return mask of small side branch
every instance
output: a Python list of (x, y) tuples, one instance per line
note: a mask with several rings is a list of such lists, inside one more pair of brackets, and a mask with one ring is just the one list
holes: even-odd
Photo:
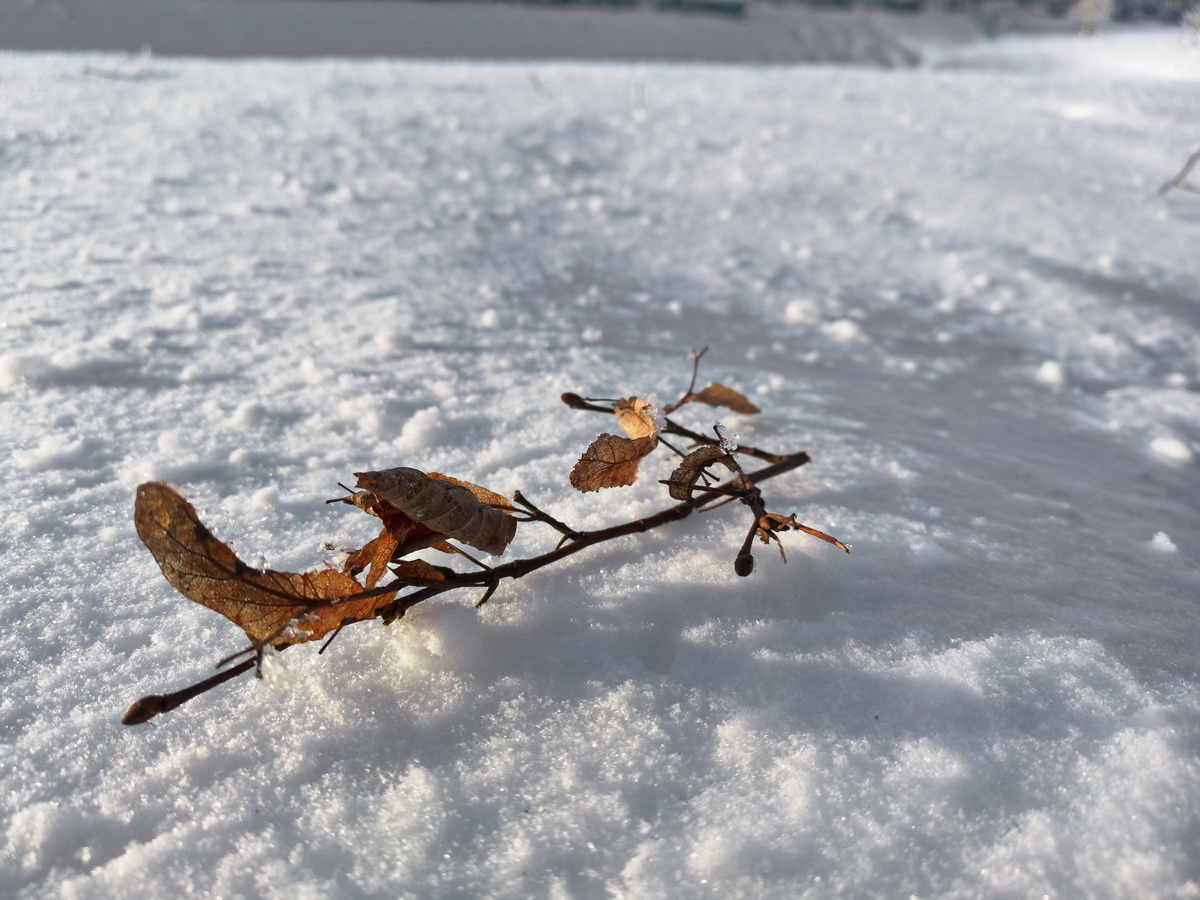
[(540, 521), (550, 526), (564, 536), (564, 540), (573, 540), (579, 537), (580, 533), (539, 508), (530, 501), (518, 490), (513, 495), (514, 502), (525, 508), (530, 516), (530, 521)]
[[(695, 443), (719, 446), (720, 442), (711, 436), (693, 430), (681, 425), (667, 417), (663, 424), (663, 433), (676, 435), (687, 438)], [(561, 395), (562, 402), (574, 409), (597, 412), (612, 416), (614, 407), (598, 404), (573, 393), (568, 392)], [(750, 445), (739, 444), (737, 449), (738, 453), (760, 459), (767, 462), (776, 463), (792, 458), (787, 455), (773, 453)]]
[(1156, 192), (1156, 197), (1163, 198), (1171, 189), (1177, 189), (1194, 193), (1200, 193), (1200, 185), (1192, 184), (1186, 181), (1192, 170), (1200, 161), (1200, 149), (1197, 149), (1189, 158), (1179, 172), (1171, 179), (1162, 185)]
[(257, 656), (191, 686), (169, 694), (146, 696), (133, 703), (126, 712), (121, 720), (124, 725), (144, 724), (157, 715), (174, 709), (191, 699), (236, 677), (255, 668), (257, 664)]

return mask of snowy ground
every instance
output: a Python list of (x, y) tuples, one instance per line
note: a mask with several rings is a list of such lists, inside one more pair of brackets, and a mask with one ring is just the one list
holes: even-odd
[[(1074, 41), (1017, 39), (957, 51), (925, 70), (162, 60), (62, 55), (0, 55), (0, 306), (2, 653), (0, 893), (14, 897), (469, 897), (1196, 896), (1200, 891), (1197, 456), (1200, 451), (1200, 197), (1149, 198), (1199, 141), (1200, 59), (1174, 32), (1101, 37), (1082, 60)], [(235, 626), (173, 592), (133, 533), (133, 489), (148, 478), (176, 482), (248, 561), (291, 570), (319, 565), (325, 544), (363, 543), (372, 529), (361, 512), (323, 504), (354, 471), (408, 464), (527, 494), (570, 523), (593, 528), (664, 507), (665, 459), (632, 489), (580, 496), (565, 476), (603, 420), (561, 407), (558, 393), (675, 395), (686, 385), (688, 348), (712, 345), (702, 375), (750, 392), (764, 415), (724, 419), (747, 443), (812, 453), (814, 463), (765, 487), (773, 505), (854, 544), (850, 557), (812, 539), (790, 539), (788, 566), (766, 551), (748, 580), (731, 572), (744, 518), (733, 508), (601, 547), (505, 587), (478, 613), (465, 597), (422, 606), (391, 628), (356, 625), (319, 658), (311, 646), (289, 651), (290, 691), (244, 678), (137, 729), (117, 724), (133, 698), (190, 684), (243, 642)], [(515, 554), (540, 553), (555, 537), (532, 526), (518, 534)], [(705, 428), (713, 414), (679, 415)]]

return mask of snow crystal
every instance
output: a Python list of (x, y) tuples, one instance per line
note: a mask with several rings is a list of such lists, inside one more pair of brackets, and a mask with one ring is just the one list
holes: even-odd
[(1059, 387), (1063, 385), (1065, 381), (1065, 373), (1063, 367), (1059, 362), (1052, 360), (1046, 360), (1039, 367), (1035, 376), (1038, 381), (1044, 384), (1054, 387)]
[(269, 644), (262, 648), (258, 671), (263, 682), (275, 692), (285, 692), (290, 690), (293, 685), (293, 674), (288, 661), (283, 658), (281, 652)]
[(810, 301), (802, 300), (791, 300), (785, 308), (785, 319), (789, 324), (800, 325), (814, 325), (820, 322), (820, 313), (816, 304)]
[(1190, 448), (1180, 440), (1172, 437), (1158, 437), (1151, 441), (1150, 448), (1154, 453), (1166, 459), (1177, 462), (1187, 463), (1192, 460), (1193, 454)]
[(729, 454), (733, 453), (737, 450), (739, 437), (738, 433), (728, 432), (726, 426), (718, 421), (714, 423), (714, 429), (719, 437), (719, 445), (722, 450)]
[(400, 451), (417, 452), (427, 450), (435, 446), (444, 430), (442, 417), (437, 407), (430, 407), (414, 412), (405, 422), (399, 435), (394, 442), (395, 447)]
[(864, 341), (865, 337), (858, 323), (848, 319), (840, 319), (822, 325), (821, 330), (834, 341), (842, 343), (859, 342)]
[(1161, 553), (1173, 553), (1177, 551), (1177, 547), (1166, 532), (1160, 531), (1154, 534), (1150, 542), (1151, 549)]

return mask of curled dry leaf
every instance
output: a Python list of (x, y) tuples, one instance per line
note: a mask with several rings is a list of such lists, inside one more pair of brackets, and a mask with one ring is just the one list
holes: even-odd
[(348, 556), (342, 566), (342, 570), (356, 577), (369, 567), (369, 572), (364, 582), (365, 588), (372, 589), (387, 572), (389, 563), (408, 554), (432, 545), (438, 540), (438, 536), (413, 520), (390, 504), (368, 491), (359, 491), (338, 500), (356, 506), (381, 520), (382, 527), (378, 536)]
[(651, 435), (632, 440), (606, 433), (600, 435), (587, 449), (570, 473), (571, 484), (580, 492), (591, 492), (607, 487), (627, 486), (635, 483), (641, 461), (657, 446), (658, 437)]
[(513, 508), (501, 496), (478, 486), (439, 475), (429, 475), (408, 467), (399, 467), (375, 472), (355, 473), (359, 486), (397, 509), (419, 525), (443, 538), (455, 539), (492, 555), (502, 554), (515, 534), (516, 520), (509, 515)]
[(718, 446), (706, 445), (694, 450), (686, 456), (672, 473), (667, 483), (671, 497), (684, 502), (690, 500), (697, 481), (706, 467), (712, 463), (721, 462), (732, 471), (738, 471), (728, 452)]
[(756, 414), (761, 412), (760, 408), (742, 394), (728, 387), (715, 382), (693, 395), (692, 399), (710, 406), (727, 408), (735, 412), (743, 414)]
[(193, 506), (166, 483), (145, 483), (138, 488), (135, 509), (135, 528), (168, 581), (186, 597), (219, 613), (238, 625), (257, 648), (267, 643), (294, 644), (318, 639), (349, 622), (370, 619), (394, 598), (394, 593), (357, 600), (350, 598), (364, 589), (347, 573), (325, 569), (302, 574), (255, 569), (247, 565), (201, 523)]
[(638, 397), (632, 397), (615, 403), (613, 410), (619, 424), (631, 440), (658, 435), (661, 425), (661, 416), (657, 415), (658, 409), (650, 402)]

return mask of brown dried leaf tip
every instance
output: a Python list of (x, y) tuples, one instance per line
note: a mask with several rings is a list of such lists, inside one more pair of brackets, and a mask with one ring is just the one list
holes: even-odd
[(255, 647), (271, 644), (282, 646), (317, 640), (348, 622), (371, 618), (394, 598), (394, 593), (358, 600), (345, 600), (362, 591), (362, 586), (348, 574), (327, 568), (302, 574), (254, 569), (246, 564), (201, 523), (193, 506), (168, 484), (146, 483), (138, 488), (135, 509), (135, 528), (169, 582), (189, 599), (218, 612), (240, 627)]
[(591, 492), (607, 487), (618, 487), (631, 485), (636, 481), (640, 463), (658, 445), (658, 439), (654, 434), (633, 440), (606, 433), (600, 435), (587, 449), (570, 473), (570, 482), (580, 492)]

